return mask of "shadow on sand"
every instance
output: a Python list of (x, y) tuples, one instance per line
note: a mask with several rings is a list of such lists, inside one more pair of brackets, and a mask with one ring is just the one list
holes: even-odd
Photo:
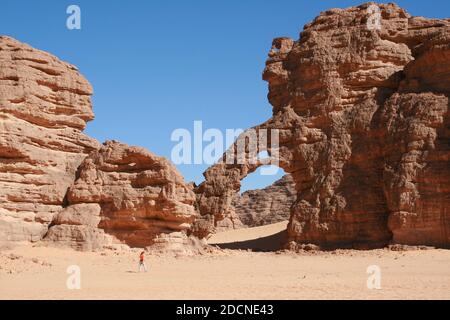
[(210, 244), (223, 249), (244, 250), (249, 250), (262, 252), (275, 251), (281, 249), (285, 239), (287, 235), (287, 231), (283, 229), (283, 231), (264, 237), (237, 242), (222, 243), (216, 244), (212, 243)]

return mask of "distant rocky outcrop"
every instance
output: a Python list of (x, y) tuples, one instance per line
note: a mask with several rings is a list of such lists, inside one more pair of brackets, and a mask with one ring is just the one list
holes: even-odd
[[(338, 247), (372, 248), (394, 243), (413, 245), (419, 244), (446, 247), (450, 246), (450, 118), (449, 104), (450, 84), (450, 20), (413, 17), (395, 4), (378, 4), (380, 16), (374, 16), (373, 2), (346, 9), (333, 9), (323, 12), (303, 29), (299, 39), (277, 38), (273, 42), (263, 75), (269, 86), (269, 100), (273, 107), (273, 118), (251, 129), (278, 129), (280, 146), (276, 150), (266, 149), (270, 154), (279, 152), (279, 166), (292, 175), (296, 188), (296, 200), (291, 208), (288, 238), (290, 248), (306, 242), (329, 248)], [(207, 236), (223, 221), (237, 222), (233, 199), (240, 186), (240, 181), (262, 164), (217, 163), (204, 173), (205, 181), (196, 190), (201, 216), (192, 231), (200, 237)], [(372, 19), (379, 19), (379, 27)]]
[(242, 193), (241, 195), (237, 194), (233, 200), (232, 204), (234, 207), (236, 214), (244, 225), (248, 227), (256, 227), (279, 222), (289, 220), (290, 216), (290, 208), (296, 200), (295, 184), (291, 175), (287, 174), (280, 179), (276, 181), (271, 185), (263, 189), (249, 190)]
[(3, 35), (0, 39), (0, 243), (33, 242), (43, 240), (49, 244), (71, 247), (82, 250), (95, 250), (114, 243), (122, 243), (132, 246), (144, 247), (151, 246), (184, 250), (183, 246), (192, 242), (185, 234), (197, 214), (194, 206), (195, 195), (172, 164), (166, 159), (156, 156), (142, 148), (132, 147), (111, 140), (102, 145), (82, 132), (87, 122), (94, 118), (91, 103), (92, 88), (75, 67), (47, 53), (35, 49)]

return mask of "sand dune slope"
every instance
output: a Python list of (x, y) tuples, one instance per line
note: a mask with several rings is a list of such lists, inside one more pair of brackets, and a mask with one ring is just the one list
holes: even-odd
[(221, 232), (213, 235), (208, 241), (209, 244), (218, 246), (218, 247), (226, 249), (250, 249), (256, 251), (272, 251), (280, 249), (284, 239), (288, 222), (288, 221), (281, 222), (263, 226), (250, 228), (245, 228)]

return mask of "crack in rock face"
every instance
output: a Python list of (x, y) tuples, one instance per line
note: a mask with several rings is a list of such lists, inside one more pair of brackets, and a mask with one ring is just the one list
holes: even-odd
[[(295, 248), (298, 244), (311, 243), (326, 248), (340, 247), (371, 248), (384, 246), (391, 242), (414, 245), (450, 246), (450, 123), (448, 99), (450, 88), (450, 20), (429, 19), (411, 16), (395, 4), (379, 5), (381, 16), (381, 28), (374, 30), (367, 28), (369, 3), (346, 9), (333, 9), (322, 13), (304, 28), (299, 39), (277, 38), (273, 42), (263, 75), (269, 86), (268, 98), (273, 107), (273, 117), (252, 129), (278, 129), (280, 133), (279, 144), (279, 166), (293, 177), (297, 197), (290, 210), (287, 246)], [(193, 229), (193, 233), (203, 238), (224, 226), (234, 228), (241, 224), (232, 200), (240, 188), (240, 181), (257, 169), (259, 165), (218, 163), (204, 172), (205, 180), (196, 190), (199, 210), (201, 215)]]

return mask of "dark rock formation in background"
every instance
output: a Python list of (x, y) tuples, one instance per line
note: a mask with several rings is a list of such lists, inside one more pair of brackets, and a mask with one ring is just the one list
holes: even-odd
[(244, 225), (248, 227), (255, 227), (279, 222), (289, 220), (290, 216), (290, 208), (296, 199), (295, 184), (291, 175), (288, 174), (276, 181), (271, 185), (263, 189), (249, 190), (242, 193), (241, 195), (237, 194), (233, 200), (232, 203), (235, 209), (236, 214)]
[[(357, 7), (328, 10), (306, 25), (298, 40), (280, 38), (274, 39), (263, 76), (269, 85), (269, 100), (273, 107), (273, 118), (253, 129), (278, 129), (280, 133), (280, 147), (276, 150), (267, 150), (271, 155), (276, 151), (280, 154), (279, 165), (294, 178), (297, 199), (291, 209), (288, 236), (291, 248), (300, 243), (311, 243), (326, 247), (345, 247), (368, 248), (383, 246), (391, 242), (414, 245), (450, 246), (450, 123), (449, 102), (450, 80), (450, 20), (429, 19), (412, 16), (394, 4), (379, 5), (381, 12), (381, 29), (368, 28), (369, 3)], [(196, 190), (201, 217), (192, 231), (200, 237), (208, 235), (223, 220), (236, 222), (236, 213), (231, 201), (240, 187), (240, 181), (258, 168), (260, 164), (230, 164), (218, 163), (205, 172), (205, 181)]]

